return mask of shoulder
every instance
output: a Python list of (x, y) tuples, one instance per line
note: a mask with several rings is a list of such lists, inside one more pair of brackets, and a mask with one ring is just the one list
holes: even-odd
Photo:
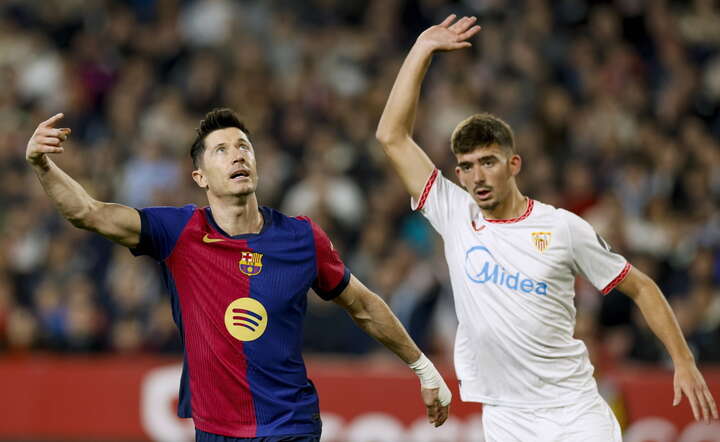
[(274, 208), (263, 206), (261, 210), (265, 211), (274, 226), (288, 228), (305, 226), (312, 222), (310, 218), (302, 215), (298, 216), (290, 216)]
[(302, 215), (298, 216), (289, 216), (276, 209), (268, 207), (263, 207), (262, 210), (266, 211), (269, 219), (275, 229), (291, 232), (297, 235), (302, 235), (311, 232), (317, 228), (317, 226), (310, 217)]
[(555, 207), (555, 206), (537, 200), (533, 200), (532, 216), (538, 218), (544, 218), (549, 222), (569, 225), (579, 221), (584, 222), (579, 216), (565, 209)]
[(585, 219), (574, 213), (564, 209), (555, 209), (559, 218), (571, 229), (584, 228), (593, 228)]
[(531, 216), (532, 217), (534, 226), (539, 225), (544, 226), (563, 236), (571, 236), (574, 230), (576, 230), (578, 225), (585, 223), (578, 215), (561, 208), (556, 208), (555, 206), (534, 200), (534, 203)]
[(143, 208), (136, 210), (151, 212), (179, 213), (191, 214), (199, 210), (200, 210), (196, 205), (192, 204), (188, 204), (184, 206), (151, 206)]
[(156, 218), (166, 222), (179, 222), (186, 221), (196, 213), (198, 213), (202, 210), (193, 204), (189, 204), (181, 207), (167, 206), (154, 206), (137, 209), (143, 219), (148, 218)]

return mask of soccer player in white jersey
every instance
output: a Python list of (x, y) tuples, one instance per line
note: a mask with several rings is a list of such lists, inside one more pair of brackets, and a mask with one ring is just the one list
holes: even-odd
[(505, 122), (489, 114), (474, 115), (461, 122), (451, 136), (451, 148), (458, 162), (455, 172), (462, 188), (443, 176), (411, 137), (421, 84), (434, 52), (455, 50), (471, 46), (467, 40), (480, 31), (473, 16), (456, 20), (454, 15), (422, 32), (413, 46), (399, 72), (375, 134), (411, 196), (414, 210), (420, 210), (442, 237), (459, 321), (454, 356), (462, 400), (484, 403), (483, 422), (487, 442), (532, 441), (621, 441), (620, 428), (613, 414), (598, 393), (585, 345), (573, 337), (575, 320), (574, 293), (575, 275), (582, 274), (605, 295), (616, 287), (635, 301), (648, 323), (666, 347), (674, 362), (674, 405), (686, 394), (696, 419), (718, 418), (716, 405), (684, 339), (672, 311), (655, 283), (612, 250), (587, 222), (572, 213), (529, 199), (518, 189), (515, 178), (521, 169), (521, 157), (517, 154), (511, 129)]

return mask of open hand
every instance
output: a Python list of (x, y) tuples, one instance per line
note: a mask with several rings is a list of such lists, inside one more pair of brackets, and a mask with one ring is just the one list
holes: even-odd
[(469, 17), (465, 16), (455, 22), (456, 14), (451, 14), (442, 23), (433, 26), (424, 31), (418, 38), (416, 42), (417, 45), (425, 46), (432, 51), (451, 51), (463, 48), (470, 47), (471, 43), (466, 41), (479, 32), (482, 27), (475, 25), (476, 17)]
[(711, 418), (718, 419), (718, 411), (713, 398), (702, 375), (694, 363), (682, 366), (677, 366), (675, 371), (674, 380), (674, 395), (673, 406), (677, 406), (680, 402), (683, 393), (687, 398), (690, 403), (695, 420), (698, 421), (702, 418), (708, 424)]
[(62, 144), (67, 138), (72, 131), (68, 128), (54, 128), (58, 121), (62, 119), (64, 115), (62, 113), (58, 113), (47, 120), (40, 123), (28, 142), (26, 152), (26, 160), (32, 165), (39, 165), (43, 163), (46, 154), (51, 153), (62, 153), (63, 149)]

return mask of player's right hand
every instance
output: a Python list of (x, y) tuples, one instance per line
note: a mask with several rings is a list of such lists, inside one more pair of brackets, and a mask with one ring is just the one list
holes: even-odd
[(465, 16), (455, 22), (456, 14), (451, 14), (442, 23), (432, 26), (424, 31), (417, 39), (416, 45), (423, 46), (432, 51), (450, 51), (470, 47), (471, 43), (466, 41), (479, 32), (482, 27), (475, 25), (476, 17), (469, 17)]
[(444, 423), (447, 419), (449, 414), (449, 409), (451, 398), (450, 392), (443, 379), (440, 388), (421, 388), (421, 395), (427, 410), (428, 422), (436, 427), (438, 427)]
[(49, 153), (62, 153), (63, 149), (62, 144), (67, 138), (72, 131), (68, 128), (55, 128), (56, 123), (63, 118), (64, 114), (58, 113), (47, 120), (40, 123), (28, 142), (26, 152), (26, 160), (32, 165), (41, 165), (45, 159), (45, 155)]

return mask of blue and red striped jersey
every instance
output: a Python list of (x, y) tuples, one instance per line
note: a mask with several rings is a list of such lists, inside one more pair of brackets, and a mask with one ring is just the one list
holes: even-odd
[(273, 209), (260, 207), (265, 222), (260, 233), (229, 236), (214, 222), (210, 208), (184, 207), (152, 207), (139, 210), (142, 222), (141, 239), (133, 254), (150, 256), (160, 262), (172, 300), (173, 316), (182, 336), (185, 350), (178, 411), (179, 417), (192, 417), (197, 428), (206, 432), (235, 437), (254, 437), (319, 433), (321, 427), (317, 393), (307, 374), (301, 353), (303, 320), (306, 312), (308, 290), (312, 287), (323, 299), (329, 300), (340, 294), (349, 282), (350, 274), (322, 229), (306, 217), (288, 217)]

